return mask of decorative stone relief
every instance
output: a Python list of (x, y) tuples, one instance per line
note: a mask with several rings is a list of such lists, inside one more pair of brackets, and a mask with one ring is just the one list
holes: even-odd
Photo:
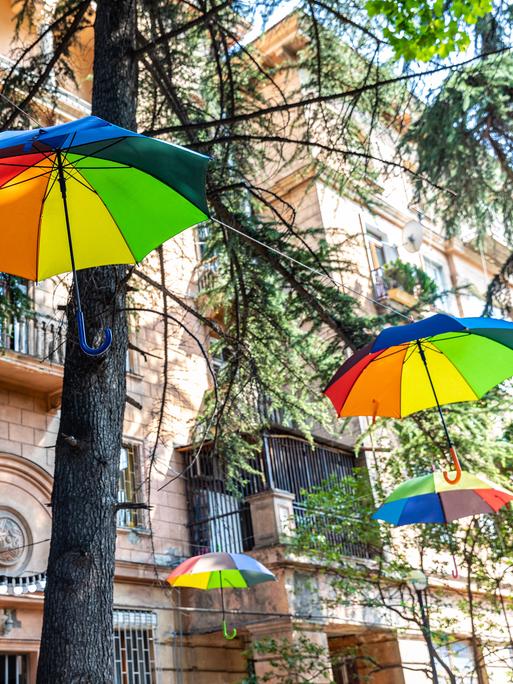
[(20, 566), (27, 557), (27, 549), (28, 535), (24, 525), (13, 513), (0, 509), (0, 570), (3, 568), (11, 570), (16, 566)]

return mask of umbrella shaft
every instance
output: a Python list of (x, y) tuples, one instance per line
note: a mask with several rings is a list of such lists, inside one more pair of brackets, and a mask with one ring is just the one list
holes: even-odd
[(420, 340), (417, 340), (417, 344), (421, 358), (425, 368), (435, 400), (438, 411), (443, 427), (444, 431), (448, 444), (450, 450), (454, 447), (450, 436), (436, 392), (429, 369), (423, 348), (422, 347)]
[(66, 183), (60, 149), (57, 152), (59, 182), (63, 204), (68, 241), (73, 277), (77, 308), (80, 312), (82, 308), (81, 305), (80, 294), (77, 279), (76, 267), (75, 262), (72, 242), (70, 221), (67, 202)]

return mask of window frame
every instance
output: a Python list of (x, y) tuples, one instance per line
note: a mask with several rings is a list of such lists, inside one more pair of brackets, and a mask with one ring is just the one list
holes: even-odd
[[(117, 499), (118, 503), (144, 503), (144, 497), (142, 487), (143, 481), (142, 458), (142, 445), (133, 441), (123, 440), (119, 463), (118, 484)], [(147, 530), (147, 522), (146, 511), (143, 509), (127, 509), (118, 510), (116, 516), (116, 526), (119, 529), (130, 530)], [(126, 497), (126, 476), (124, 480), (125, 487), (121, 488), (121, 484), (122, 472), (129, 470), (129, 476), (131, 480), (130, 486), (131, 492), (130, 498), (119, 498), (122, 491)], [(127, 452), (127, 467), (121, 469), (123, 451)]]

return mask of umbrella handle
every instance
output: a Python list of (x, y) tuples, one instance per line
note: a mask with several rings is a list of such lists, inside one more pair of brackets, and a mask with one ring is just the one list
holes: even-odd
[(454, 553), (452, 557), (453, 561), (454, 567), (452, 571), (452, 576), (454, 579), (458, 579), (459, 576), (459, 572), (458, 567)]
[(104, 340), (99, 347), (95, 348), (90, 346), (87, 342), (86, 335), (83, 311), (79, 310), (76, 315), (78, 328), (79, 345), (84, 353), (90, 356), (96, 357), (104, 353), (111, 346), (112, 340), (112, 331), (108, 326), (104, 331)]
[(227, 628), (227, 624), (225, 620), (224, 619), (222, 623), (223, 631), (223, 635), (225, 639), (229, 640), (233, 640), (237, 635), (237, 629), (234, 627), (232, 631), (229, 633)]
[(450, 484), (454, 484), (458, 483), (461, 478), (462, 470), (455, 449), (452, 445), (449, 450), (454, 466), (456, 473), (454, 478), (450, 478), (447, 472), (443, 472), (444, 479)]

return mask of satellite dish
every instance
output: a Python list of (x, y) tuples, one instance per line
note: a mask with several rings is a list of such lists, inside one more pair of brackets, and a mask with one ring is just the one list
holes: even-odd
[(418, 252), (422, 244), (424, 228), (418, 220), (411, 220), (403, 227), (403, 245), (406, 250), (411, 253)]

